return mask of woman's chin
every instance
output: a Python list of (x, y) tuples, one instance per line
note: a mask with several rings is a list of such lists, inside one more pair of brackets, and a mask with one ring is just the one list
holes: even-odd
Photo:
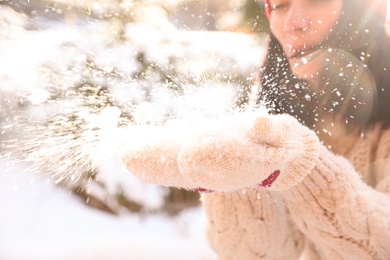
[(323, 49), (319, 49), (315, 51), (303, 56), (299, 55), (293, 56), (291, 56), (288, 58), (291, 69), (293, 71), (294, 75), (302, 79), (309, 80), (315, 79), (318, 75), (318, 71), (320, 71), (321, 67), (325, 62), (325, 55), (323, 55)]

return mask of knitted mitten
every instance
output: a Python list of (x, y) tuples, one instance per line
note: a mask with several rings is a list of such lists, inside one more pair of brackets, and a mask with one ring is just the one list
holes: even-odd
[(163, 134), (158, 134), (164, 129), (175, 130), (171, 126), (161, 127), (145, 144), (130, 148), (124, 153), (123, 160), (127, 168), (133, 173), (145, 181), (163, 185), (205, 190), (231, 191), (247, 187), (262, 187), (277, 190), (287, 189), (302, 180), (314, 166), (318, 157), (319, 142), (314, 132), (303, 126), (293, 117), (286, 115), (274, 115), (250, 113), (248, 112), (220, 118), (215, 120), (204, 121), (196, 127), (191, 127), (186, 134), (180, 133), (173, 134), (169, 138)]
[(160, 185), (178, 187), (189, 189), (193, 189), (194, 185), (186, 181), (179, 171), (177, 157), (183, 143), (188, 137), (186, 130), (176, 124), (169, 124), (169, 126), (132, 126), (128, 134), (128, 144), (125, 144), (125, 150), (123, 154), (122, 159), (127, 169), (133, 174), (137, 176), (145, 182)]

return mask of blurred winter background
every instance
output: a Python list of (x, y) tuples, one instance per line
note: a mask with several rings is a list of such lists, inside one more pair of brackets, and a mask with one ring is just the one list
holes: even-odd
[(245, 107), (254, 78), (254, 72), (263, 57), (267, 22), (264, 13), (262, 0), (200, 0), (196, 1), (174, 0), (0, 0), (0, 232), (0, 260), (69, 259), (135, 259), (175, 259), (198, 260), (217, 259), (208, 246), (204, 235), (205, 221), (197, 192), (161, 187), (144, 183), (125, 170), (120, 160), (120, 152), (123, 147), (126, 129), (133, 124), (162, 124), (171, 118), (181, 117), (192, 110), (211, 115), (216, 115)]

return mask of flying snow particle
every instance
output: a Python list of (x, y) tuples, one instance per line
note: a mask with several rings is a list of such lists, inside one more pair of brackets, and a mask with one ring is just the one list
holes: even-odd
[(133, 115), (136, 122), (142, 124), (149, 122), (153, 122), (156, 112), (154, 107), (153, 106), (150, 102), (142, 102), (137, 106), (136, 110)]
[(50, 93), (46, 90), (42, 89), (33, 89), (31, 92), (30, 96), (26, 99), (28, 100), (33, 104), (40, 104), (44, 102), (50, 97)]
[(119, 119), (122, 112), (121, 111), (118, 107), (106, 107), (101, 113), (101, 118), (102, 120), (105, 124), (105, 126), (110, 126), (114, 127), (118, 125)]

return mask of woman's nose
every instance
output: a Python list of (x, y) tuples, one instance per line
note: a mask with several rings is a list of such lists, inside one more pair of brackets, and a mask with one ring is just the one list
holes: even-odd
[(292, 3), (288, 11), (284, 26), (286, 31), (290, 32), (293, 31), (299, 31), (303, 30), (303, 31), (307, 30), (310, 24), (310, 20), (309, 15), (304, 5), (300, 3), (296, 4)]

